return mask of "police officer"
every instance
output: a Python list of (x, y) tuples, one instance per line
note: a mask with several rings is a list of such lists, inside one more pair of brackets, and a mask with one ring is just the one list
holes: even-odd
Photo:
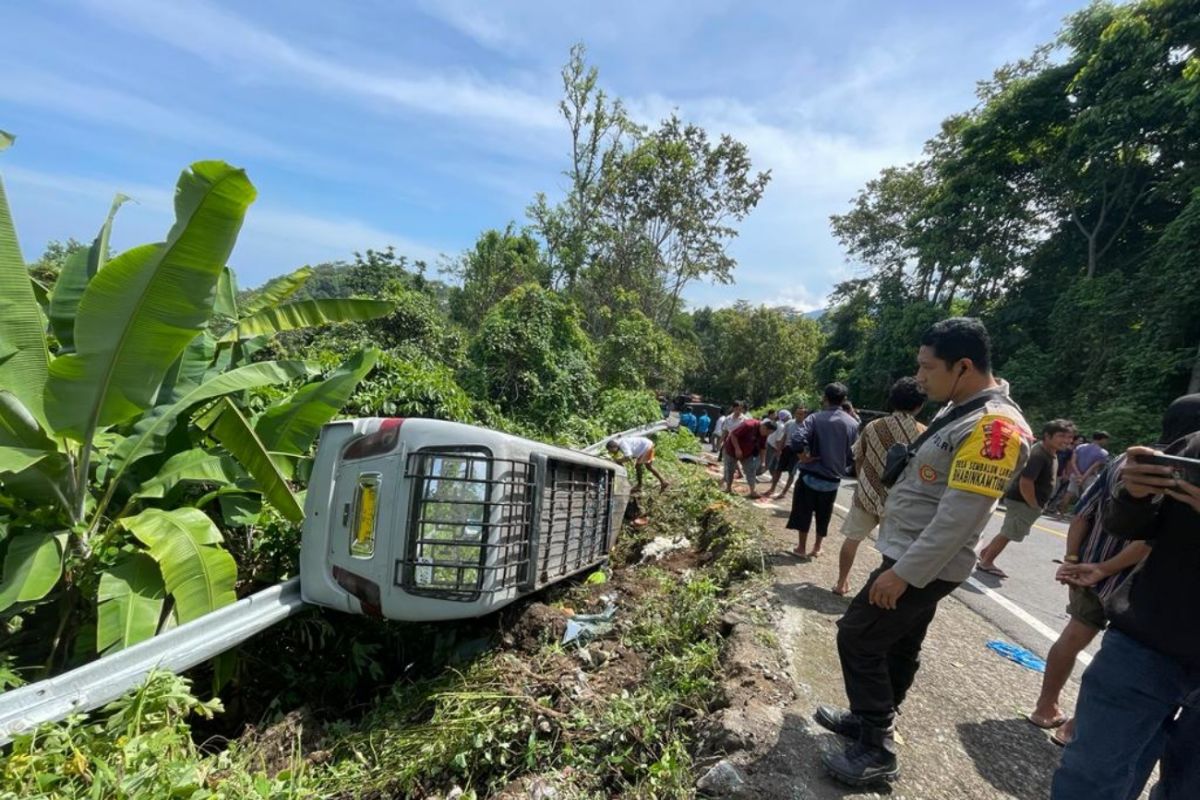
[(844, 749), (821, 756), (825, 766), (835, 778), (855, 786), (899, 776), (893, 735), (895, 715), (918, 671), (920, 649), (939, 602), (970, 575), (975, 563), (974, 549), (985, 525), (1014, 473), (1024, 466), (1033, 438), (1018, 406), (1008, 397), (1008, 383), (993, 376), (990, 365), (990, 339), (984, 326), (974, 318), (951, 318), (935, 324), (921, 337), (916, 379), (931, 400), (949, 402), (909, 452), (913, 454), (887, 497), (877, 545), (884, 559), (839, 621), (837, 643), (850, 710), (819, 707), (814, 716), (820, 725), (849, 739)]

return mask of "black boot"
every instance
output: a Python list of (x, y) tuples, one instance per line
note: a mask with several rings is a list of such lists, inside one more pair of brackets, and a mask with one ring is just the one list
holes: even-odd
[(848, 710), (835, 708), (828, 706), (818, 706), (813, 718), (820, 725), (824, 728), (848, 739), (856, 741), (860, 738), (862, 723), (860, 718)]
[(859, 741), (847, 745), (841, 752), (825, 753), (822, 757), (823, 764), (834, 778), (850, 786), (858, 787), (878, 782), (895, 780), (899, 775), (892, 727), (882, 728), (863, 723)]

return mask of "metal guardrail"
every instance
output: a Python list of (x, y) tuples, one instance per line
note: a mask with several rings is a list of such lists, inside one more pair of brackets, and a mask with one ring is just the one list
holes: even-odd
[[(259, 592), (157, 636), (58, 676), (0, 694), (0, 746), (9, 743), (14, 735), (42, 724), (61, 720), (73, 713), (82, 713), (105, 705), (140, 685), (152, 670), (182, 671), (212, 658), (291, 616), (304, 608), (298, 576)], [(607, 442), (620, 436), (645, 435), (678, 426), (677, 417), (674, 426), (663, 420), (609, 436), (583, 449), (584, 453), (595, 455), (603, 452)]]
[(252, 595), (157, 636), (58, 676), (0, 694), (0, 745), (8, 743), (16, 733), (105, 705), (140, 685), (152, 670), (182, 671), (209, 659), (298, 612), (304, 605), (301, 598), (300, 581), (297, 577)]

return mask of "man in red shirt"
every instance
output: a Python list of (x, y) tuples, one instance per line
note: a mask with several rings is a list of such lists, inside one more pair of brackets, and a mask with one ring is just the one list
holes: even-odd
[(731, 431), (727, 437), (723, 449), (725, 491), (730, 494), (736, 469), (739, 463), (750, 489), (749, 497), (753, 499), (759, 497), (756, 491), (757, 466), (760, 455), (765, 452), (768, 437), (777, 428), (777, 423), (769, 420), (758, 421), (753, 419), (746, 419)]

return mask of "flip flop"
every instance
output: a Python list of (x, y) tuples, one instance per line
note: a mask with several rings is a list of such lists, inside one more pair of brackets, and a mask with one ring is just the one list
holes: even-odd
[(1050, 735), (1050, 740), (1056, 745), (1063, 747), (1067, 746), (1071, 740), (1064, 739), (1061, 735), (1062, 731), (1059, 729)]
[(789, 551), (791, 555), (795, 556), (802, 562), (807, 562), (811, 560), (807, 554), (807, 553), (803, 551), (798, 548), (794, 548)]
[(976, 564), (975, 569), (1002, 579), (1007, 579), (1009, 576), (1003, 570), (993, 565), (985, 566), (981, 562)]
[(837, 596), (845, 596), (849, 591), (841, 591), (836, 587), (831, 588), (831, 593)]
[(1069, 717), (1061, 714), (1048, 722), (1042, 722), (1037, 720), (1032, 712), (1026, 715), (1026, 720), (1036, 727), (1045, 730), (1050, 730), (1057, 729), (1068, 721)]

